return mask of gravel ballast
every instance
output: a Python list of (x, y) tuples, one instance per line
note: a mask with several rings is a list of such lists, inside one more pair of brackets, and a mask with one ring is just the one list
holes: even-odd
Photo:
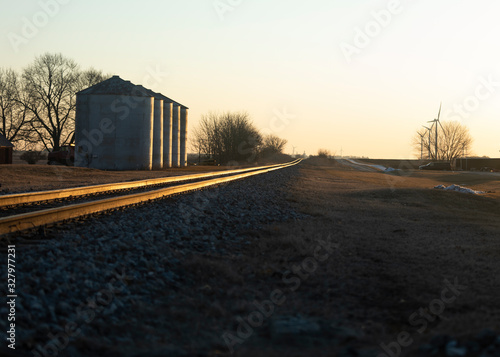
[[(150, 334), (136, 334), (133, 328), (140, 327), (142, 332), (148, 324), (156, 324), (164, 318), (160, 315), (140, 316), (136, 314), (137, 307), (145, 305), (162, 306), (174, 300), (186, 298), (176, 295), (176, 290), (185, 283), (181, 262), (184, 256), (197, 253), (234, 254), (238, 246), (253, 238), (248, 233), (266, 224), (297, 219), (301, 216), (293, 211), (286, 200), (286, 187), (298, 171), (297, 167), (291, 167), (266, 174), (185, 195), (174, 197), (33, 232), (8, 236), (8, 244), (16, 244), (16, 352), (24, 351), (32, 355), (84, 356), (101, 353), (123, 355), (125, 349), (112, 346), (128, 347), (130, 356), (158, 345), (168, 349), (168, 354), (181, 355), (188, 353), (175, 345), (175, 335), (183, 335), (182, 327), (164, 321), (164, 330), (153, 329)], [(8, 331), (7, 320), (2, 318), (0, 325), (3, 331)], [(8, 306), (4, 305), (0, 310), (2, 316), (8, 316)], [(6, 266), (1, 273), (6, 276)]]

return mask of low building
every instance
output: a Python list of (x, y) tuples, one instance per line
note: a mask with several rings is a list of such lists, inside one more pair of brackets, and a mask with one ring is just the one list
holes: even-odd
[(0, 133), (0, 164), (12, 164), (12, 157), (14, 145), (4, 136)]
[[(116, 75), (109, 79), (77, 93), (77, 100), (75, 124), (75, 166), (109, 170), (148, 170), (174, 166), (185, 166), (187, 161), (177, 158), (182, 153), (175, 149), (185, 147), (187, 138), (187, 108), (160, 94), (143, 87), (124, 80)], [(171, 131), (176, 129), (175, 120), (181, 120), (185, 120), (177, 126), (184, 131), (178, 135), (172, 135)], [(175, 107), (182, 107), (186, 112), (183, 117), (175, 114)], [(177, 141), (184, 140), (183, 144)]]

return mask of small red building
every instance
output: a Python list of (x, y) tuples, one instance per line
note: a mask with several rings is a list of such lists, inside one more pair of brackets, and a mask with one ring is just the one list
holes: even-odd
[(12, 157), (13, 149), (14, 145), (1, 134), (0, 135), (0, 164), (12, 164)]

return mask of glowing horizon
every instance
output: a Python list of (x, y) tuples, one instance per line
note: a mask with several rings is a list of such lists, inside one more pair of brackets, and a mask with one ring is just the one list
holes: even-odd
[(500, 50), (494, 45), (500, 26), (496, 19), (500, 5), (492, 0), (482, 2), (442, 0), (439, 4), (426, 0), (415, 3), (408, 0), (366, 1), (334, 1), (318, 0), (310, 2), (277, 0), (270, 3), (263, 0), (244, 1), (212, 0), (168, 3), (160, 1), (99, 1), (42, 0), (31, 4), (9, 3), (0, 16), (3, 26), (1, 66), (20, 70), (44, 52), (56, 52), (73, 59), (84, 68), (91, 66), (162, 93), (190, 107), (190, 133), (201, 116), (211, 111), (248, 111), (258, 128), (289, 140), (286, 152), (291, 153), (293, 145), (299, 153), (315, 154), (321, 147), (340, 154), (376, 158), (415, 158), (417, 154), (411, 146), (411, 139), (417, 129), (437, 115), (439, 103), (443, 102), (442, 121), (457, 120), (468, 126), (474, 139), (473, 155), (499, 157), (500, 106)]

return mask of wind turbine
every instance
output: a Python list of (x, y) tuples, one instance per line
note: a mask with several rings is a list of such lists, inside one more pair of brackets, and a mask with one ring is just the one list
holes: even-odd
[(438, 157), (438, 125), (442, 127), (441, 123), (440, 122), (440, 115), (442, 104), (442, 102), (441, 102), (439, 110), (437, 119), (431, 120), (433, 121), (428, 121), (428, 123), (435, 123), (432, 125), (436, 124), (435, 135), (435, 158), (437, 161)]
[(431, 154), (431, 133), (433, 126), (431, 126), (431, 128), (424, 126), (423, 127), (428, 130), (428, 153), (429, 159), (432, 159)]
[(298, 147), (292, 145), (293, 150), (292, 157), (294, 157), (295, 153), (295, 149)]

